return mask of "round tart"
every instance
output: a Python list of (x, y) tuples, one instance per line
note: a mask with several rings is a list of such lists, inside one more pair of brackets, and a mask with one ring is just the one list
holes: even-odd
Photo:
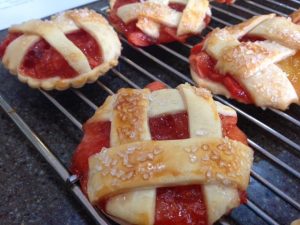
[(107, 72), (113, 66), (117, 65), (121, 50), (121, 44), (115, 31), (101, 15), (92, 10), (84, 9), (79, 9), (65, 12), (52, 17), (51, 20), (32, 20), (19, 25), (12, 26), (9, 30), (9, 33), (0, 46), (0, 56), (4, 65), (12, 74), (17, 75), (20, 81), (27, 83), (34, 88), (42, 88), (48, 90), (54, 89), (63, 90), (72, 87), (78, 88), (82, 86), (86, 83), (94, 82), (100, 76)]
[(240, 24), (221, 29), (217, 28), (210, 33), (203, 41), (192, 49), (190, 59), (192, 77), (198, 85), (209, 89), (215, 94), (220, 94), (246, 104), (250, 103), (264, 108), (269, 107), (275, 108), (283, 110), (287, 109), (291, 103), (295, 103), (299, 104), (300, 88), (300, 26), (292, 22), (290, 18), (280, 17), (273, 14), (254, 17)]
[(253, 160), (253, 150), (247, 146), (247, 139), (243, 132), (236, 126), (237, 120), (236, 112), (230, 108), (214, 101), (209, 91), (205, 89), (193, 87), (187, 84), (180, 85), (175, 89), (162, 89), (162, 85), (155, 83), (144, 89), (120, 89), (117, 94), (108, 97), (106, 101), (84, 125), (84, 136), (73, 157), (72, 166), (72, 171), (79, 176), (83, 190), (87, 195), (92, 204), (99, 208), (113, 219), (121, 224), (166, 225), (172, 224), (185, 225), (189, 224), (206, 225), (212, 224), (232, 209), (246, 202), (246, 190), (249, 180), (250, 170)]
[(138, 0), (110, 0), (110, 5), (111, 9), (110, 14), (110, 21), (117, 30), (125, 35), (129, 42), (137, 46), (147, 46), (155, 44), (177, 41), (184, 42), (186, 38), (192, 35), (199, 34), (206, 26), (210, 20), (211, 13), (208, 0), (150, 0), (146, 1)]

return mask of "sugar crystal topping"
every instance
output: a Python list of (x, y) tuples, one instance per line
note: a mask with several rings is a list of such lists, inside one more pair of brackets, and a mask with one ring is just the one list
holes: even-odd
[[(244, 172), (239, 170), (243, 162), (240, 162), (237, 156), (243, 155), (243, 153), (237, 153), (238, 148), (237, 143), (227, 138), (204, 138), (191, 138), (186, 140), (170, 141), (149, 141), (135, 142), (126, 140), (126, 143), (113, 147), (109, 149), (103, 148), (101, 152), (96, 155), (97, 164), (95, 164), (91, 173), (95, 173), (103, 178), (104, 185), (113, 186), (117, 189), (131, 187), (131, 182), (136, 183), (142, 187), (146, 185), (155, 185), (156, 179), (164, 185), (169, 182), (175, 182), (177, 176), (181, 179), (186, 176), (193, 176), (201, 182), (216, 182), (229, 185), (238, 179), (234, 178), (240, 176)], [(121, 124), (122, 131), (118, 130), (118, 135), (123, 135), (126, 139), (134, 140), (138, 135), (142, 124), (140, 118), (148, 108), (148, 95), (138, 91), (127, 91), (118, 95), (114, 107), (114, 116)], [(208, 94), (211, 98), (210, 92), (203, 91), (199, 88), (201, 96)], [(206, 130), (198, 130), (198, 135), (202, 136), (206, 134)], [(134, 135), (124, 132), (125, 128), (128, 131), (134, 131)], [(180, 165), (174, 165), (178, 162), (182, 163), (182, 169)], [(163, 181), (165, 175), (168, 180)]]
[[(231, 47), (230, 47), (224, 50), (224, 53), (221, 58), (219, 64), (217, 64), (222, 65), (227, 64), (229, 68), (225, 70), (227, 71), (222, 71), (222, 73), (231, 72), (228, 70), (232, 70), (231, 66), (235, 66), (234, 71), (238, 71), (243, 75), (241, 76), (245, 77), (249, 76), (249, 71), (255, 70), (256, 68), (267, 60), (269, 60), (269, 58), (275, 54), (271, 51), (258, 44), (250, 42), (244, 42), (237, 46)], [(219, 68), (221, 70), (225, 68)], [(221, 64), (220, 63), (221, 61), (223, 63)]]
[(196, 136), (206, 136), (210, 133), (208, 131), (201, 129), (196, 131)]
[(123, 93), (119, 93), (118, 96), (115, 107), (115, 120), (118, 121), (119, 125), (117, 132), (121, 143), (126, 143), (134, 141), (142, 140), (144, 122), (144, 118), (147, 114), (147, 103), (148, 105), (147, 97), (142, 92), (132, 91)]
[(109, 176), (113, 177), (111, 185), (115, 186), (120, 185), (122, 182), (131, 180), (134, 176), (141, 176), (142, 179), (147, 180), (151, 178), (154, 174), (163, 171), (165, 167), (164, 163), (160, 162), (155, 162), (155, 157), (161, 154), (163, 150), (156, 146), (152, 147), (147, 150), (143, 149), (143, 147), (139, 145), (133, 145), (124, 150), (117, 152), (115, 156), (111, 156), (109, 153), (109, 149), (104, 149), (99, 153), (95, 155), (99, 163), (95, 168), (97, 174), (100, 172), (102, 176)]
[(186, 152), (190, 163), (194, 164), (199, 163), (203, 164), (202, 169), (204, 172), (207, 179), (216, 179), (225, 185), (229, 185), (233, 182), (228, 179), (235, 178), (241, 176), (240, 172), (238, 172), (240, 167), (244, 165), (245, 162), (241, 161), (239, 157), (236, 155), (238, 150), (240, 155), (244, 158), (248, 158), (246, 154), (248, 153), (239, 150), (238, 143), (237, 141), (232, 141), (226, 137), (220, 142), (207, 144), (203, 144), (199, 146), (195, 145), (183, 148), (183, 151)]

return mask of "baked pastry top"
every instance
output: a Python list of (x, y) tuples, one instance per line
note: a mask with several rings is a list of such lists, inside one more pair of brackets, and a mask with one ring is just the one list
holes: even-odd
[(121, 45), (116, 33), (108, 23), (104, 17), (92, 10), (84, 9), (66, 11), (53, 17), (49, 20), (33, 20), (17, 25), (12, 26), (9, 30), (8, 36), (4, 40), (0, 46), (0, 57), (4, 66), (13, 74), (18, 76), (19, 80), (28, 83), (31, 87), (36, 88), (64, 90), (70, 87), (80, 87), (87, 83), (95, 81), (112, 67), (117, 65), (121, 50)]
[(149, 0), (145, 1), (139, 0), (110, 0), (110, 21), (117, 30), (125, 35), (129, 41), (131, 43), (138, 46), (144, 46), (175, 41), (179, 41), (183, 42), (188, 37), (195, 34), (199, 34), (206, 26), (210, 20), (211, 13), (208, 0)]
[(183, 84), (174, 89), (160, 89), (151, 85), (152, 92), (148, 89), (120, 89), (117, 94), (108, 97), (106, 101), (84, 125), (84, 136), (73, 157), (72, 166), (72, 171), (80, 177), (83, 190), (87, 193), (89, 200), (116, 221), (122, 224), (182, 224), (212, 224), (222, 216), (245, 201), (245, 192), (248, 185), (251, 165), (253, 160), (253, 150), (247, 146), (247, 138), (236, 126), (237, 119), (235, 111), (228, 107), (214, 101), (209, 91), (205, 89), (193, 87), (187, 84)]
[(233, 98), (244, 103), (252, 103), (264, 108), (267, 107), (277, 108), (283, 110), (287, 109), (291, 103), (295, 103), (299, 104), (300, 88), (300, 66), (300, 54), (298, 50), (300, 49), (300, 26), (292, 22), (290, 18), (280, 17), (273, 14), (256, 16), (240, 24), (221, 29), (217, 28), (207, 35), (203, 42), (195, 46), (192, 50), (190, 58), (192, 77), (198, 85), (210, 89), (213, 93), (224, 95), (229, 98)]

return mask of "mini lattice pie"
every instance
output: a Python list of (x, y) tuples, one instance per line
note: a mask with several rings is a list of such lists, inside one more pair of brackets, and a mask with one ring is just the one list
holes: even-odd
[(110, 12), (110, 21), (117, 30), (125, 35), (129, 41), (131, 43), (138, 46), (144, 46), (175, 41), (179, 41), (183, 42), (188, 37), (195, 34), (199, 34), (206, 26), (210, 20), (211, 13), (208, 0), (150, 0), (146, 1), (138, 0), (110, 0), (111, 11)]
[(293, 23), (290, 18), (279, 17), (273, 14), (254, 17), (240, 24), (221, 29), (217, 28), (206, 37), (203, 42), (194, 47), (190, 56), (191, 70), (192, 77), (198, 85), (210, 89), (213, 93), (224, 95), (244, 103), (252, 103), (264, 108), (267, 107), (277, 108), (283, 110), (287, 109), (291, 103), (295, 103), (299, 104), (300, 86), (300, 26)]
[(103, 17), (92, 10), (83, 9), (66, 12), (53, 17), (51, 20), (32, 20), (19, 25), (12, 26), (9, 30), (9, 34), (0, 46), (0, 57), (5, 67), (13, 74), (17, 75), (20, 81), (28, 83), (33, 88), (42, 88), (48, 90), (54, 89), (63, 90), (72, 87), (77, 88), (96, 80), (113, 66), (117, 65), (121, 50), (121, 45), (117, 35), (113, 29)]
[(80, 177), (83, 190), (87, 193), (90, 201), (116, 221), (122, 224), (165, 225), (174, 224), (180, 225), (195, 224), (207, 225), (212, 224), (223, 215), (246, 201), (246, 189), (248, 185), (250, 170), (253, 159), (253, 150), (247, 146), (247, 138), (236, 126), (237, 121), (236, 112), (230, 108), (214, 101), (208, 90), (184, 84), (179, 86), (175, 89), (167, 89), (157, 90), (157, 86), (151, 86), (155, 91), (151, 92), (147, 89), (120, 89), (118, 93), (107, 98), (104, 104), (98, 109), (93, 117), (84, 124), (84, 136), (73, 157), (72, 171)]

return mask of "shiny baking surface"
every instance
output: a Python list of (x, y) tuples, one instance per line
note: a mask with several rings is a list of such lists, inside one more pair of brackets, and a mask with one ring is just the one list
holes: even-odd
[[(0, 134), (0, 155), (1, 198), (0, 213), (1, 224), (92, 224), (92, 217), (95, 224), (114, 224), (102, 215), (97, 213), (86, 200), (77, 185), (77, 179), (67, 171), (72, 154), (82, 135), (81, 129), (82, 123), (88, 119), (96, 108), (101, 105), (106, 97), (122, 87), (129, 87), (140, 88), (153, 81), (157, 80), (167, 83), (170, 87), (174, 87), (183, 82), (193, 83), (189, 75), (188, 59), (190, 48), (215, 27), (235, 24), (254, 15), (274, 12), (281, 15), (289, 14), (300, 7), (300, 0), (276, 0), (254, 1), (238, 0), (234, 5), (229, 6), (212, 3), (213, 18), (208, 28), (204, 30), (201, 37), (191, 39), (188, 44), (177, 43), (155, 46), (143, 49), (132, 47), (123, 37), (121, 40), (124, 47), (119, 66), (100, 79), (95, 84), (87, 85), (83, 89), (60, 92), (45, 92), (31, 89), (20, 83), (5, 70), (1, 64), (0, 69), (0, 103), (1, 107)], [(293, 105), (286, 113), (275, 110), (262, 110), (251, 106), (247, 106), (215, 96), (216, 99), (236, 109), (239, 116), (239, 127), (248, 134), (250, 144), (255, 150), (255, 160), (251, 175), (250, 185), (248, 189), (249, 201), (246, 205), (234, 210), (231, 215), (221, 220), (220, 224), (287, 224), (300, 217), (300, 121), (300, 107)], [(106, 15), (105, 2), (100, 1), (86, 6)], [(69, 193), (73, 193), (79, 200), (77, 203)], [(4, 38), (6, 31), (1, 31), (0, 40)], [(59, 176), (53, 171), (51, 167), (55, 169)], [(62, 183), (57, 177), (62, 177)], [(45, 160), (38, 153), (39, 151)]]

